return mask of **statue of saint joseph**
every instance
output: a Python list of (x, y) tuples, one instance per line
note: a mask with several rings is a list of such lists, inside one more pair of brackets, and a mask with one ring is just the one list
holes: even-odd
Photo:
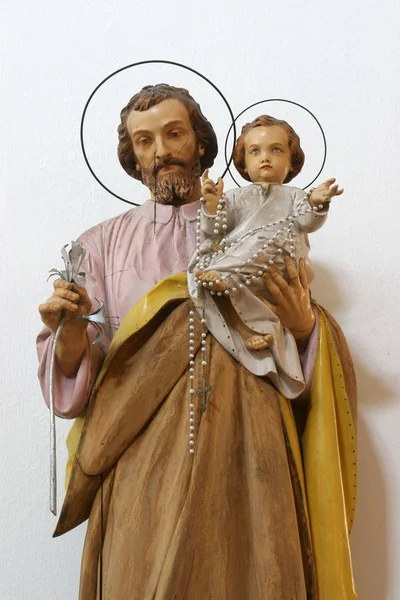
[[(88, 276), (85, 289), (61, 280), (55, 282), (53, 296), (39, 308), (45, 327), (38, 336), (39, 370), (43, 391), (47, 396), (52, 339), (63, 310), (68, 318), (58, 342), (55, 383), (56, 411), (61, 416), (76, 419), (68, 439), (70, 454), (67, 492), (55, 535), (61, 535), (89, 518), (82, 564), (79, 600), (345, 600), (355, 598), (349, 549), (349, 533), (353, 519), (355, 474), (354, 441), (355, 382), (351, 361), (343, 335), (331, 316), (311, 301), (303, 266), (287, 261), (288, 281), (276, 273), (265, 274), (265, 285), (272, 296), (282, 325), (294, 331), (310, 393), (293, 403), (282, 397), (266, 378), (254, 376), (230, 356), (210, 334), (202, 337), (203, 327), (186, 289), (186, 269), (196, 246), (196, 223), (201, 191), (200, 174), (213, 164), (218, 149), (215, 132), (188, 91), (161, 84), (142, 88), (121, 112), (118, 153), (122, 168), (149, 188), (150, 198), (144, 204), (88, 230), (79, 239), (87, 251), (83, 269)], [(114, 337), (109, 330), (99, 345), (92, 345), (95, 334), (84, 320), (73, 318), (89, 312), (97, 300), (104, 302), (108, 315), (119, 317), (121, 324)], [(194, 354), (189, 358), (189, 338), (193, 340)], [(200, 379), (205, 365), (207, 381)]]

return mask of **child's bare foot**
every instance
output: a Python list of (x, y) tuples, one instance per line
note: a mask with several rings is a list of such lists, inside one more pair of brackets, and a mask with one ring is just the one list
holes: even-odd
[(222, 279), (220, 274), (216, 271), (209, 271), (205, 272), (200, 269), (198, 269), (195, 273), (199, 280), (206, 283), (211, 284), (209, 288), (218, 292), (222, 292), (228, 289), (227, 283)]
[(270, 334), (263, 335), (259, 334), (252, 335), (244, 340), (247, 349), (252, 350), (261, 350), (265, 349), (269, 347), (273, 340), (273, 336)]

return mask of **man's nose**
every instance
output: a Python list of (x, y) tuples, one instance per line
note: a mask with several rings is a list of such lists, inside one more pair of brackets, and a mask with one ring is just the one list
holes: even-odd
[(172, 155), (171, 154), (171, 153), (166, 142), (162, 136), (156, 138), (156, 144), (155, 151), (156, 159), (164, 159)]

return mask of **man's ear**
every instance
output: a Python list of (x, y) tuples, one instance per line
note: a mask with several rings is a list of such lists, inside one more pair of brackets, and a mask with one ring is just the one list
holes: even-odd
[(198, 151), (199, 153), (199, 157), (203, 157), (205, 152), (205, 147), (202, 143), (201, 145), (200, 143)]
[(139, 163), (136, 162), (136, 166), (135, 164), (136, 171), (141, 172), (141, 168), (139, 164)]

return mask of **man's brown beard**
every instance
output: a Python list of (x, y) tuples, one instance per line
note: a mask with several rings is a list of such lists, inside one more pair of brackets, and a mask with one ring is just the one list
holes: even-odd
[(186, 203), (186, 200), (192, 195), (199, 180), (201, 172), (200, 161), (197, 161), (189, 172), (180, 173), (168, 173), (160, 178), (158, 177), (158, 173), (162, 166), (169, 164), (178, 164), (182, 166), (187, 166), (179, 161), (167, 161), (161, 165), (157, 165), (156, 169), (142, 169), (142, 176), (143, 184), (150, 189), (156, 202), (167, 205), (179, 206)]

